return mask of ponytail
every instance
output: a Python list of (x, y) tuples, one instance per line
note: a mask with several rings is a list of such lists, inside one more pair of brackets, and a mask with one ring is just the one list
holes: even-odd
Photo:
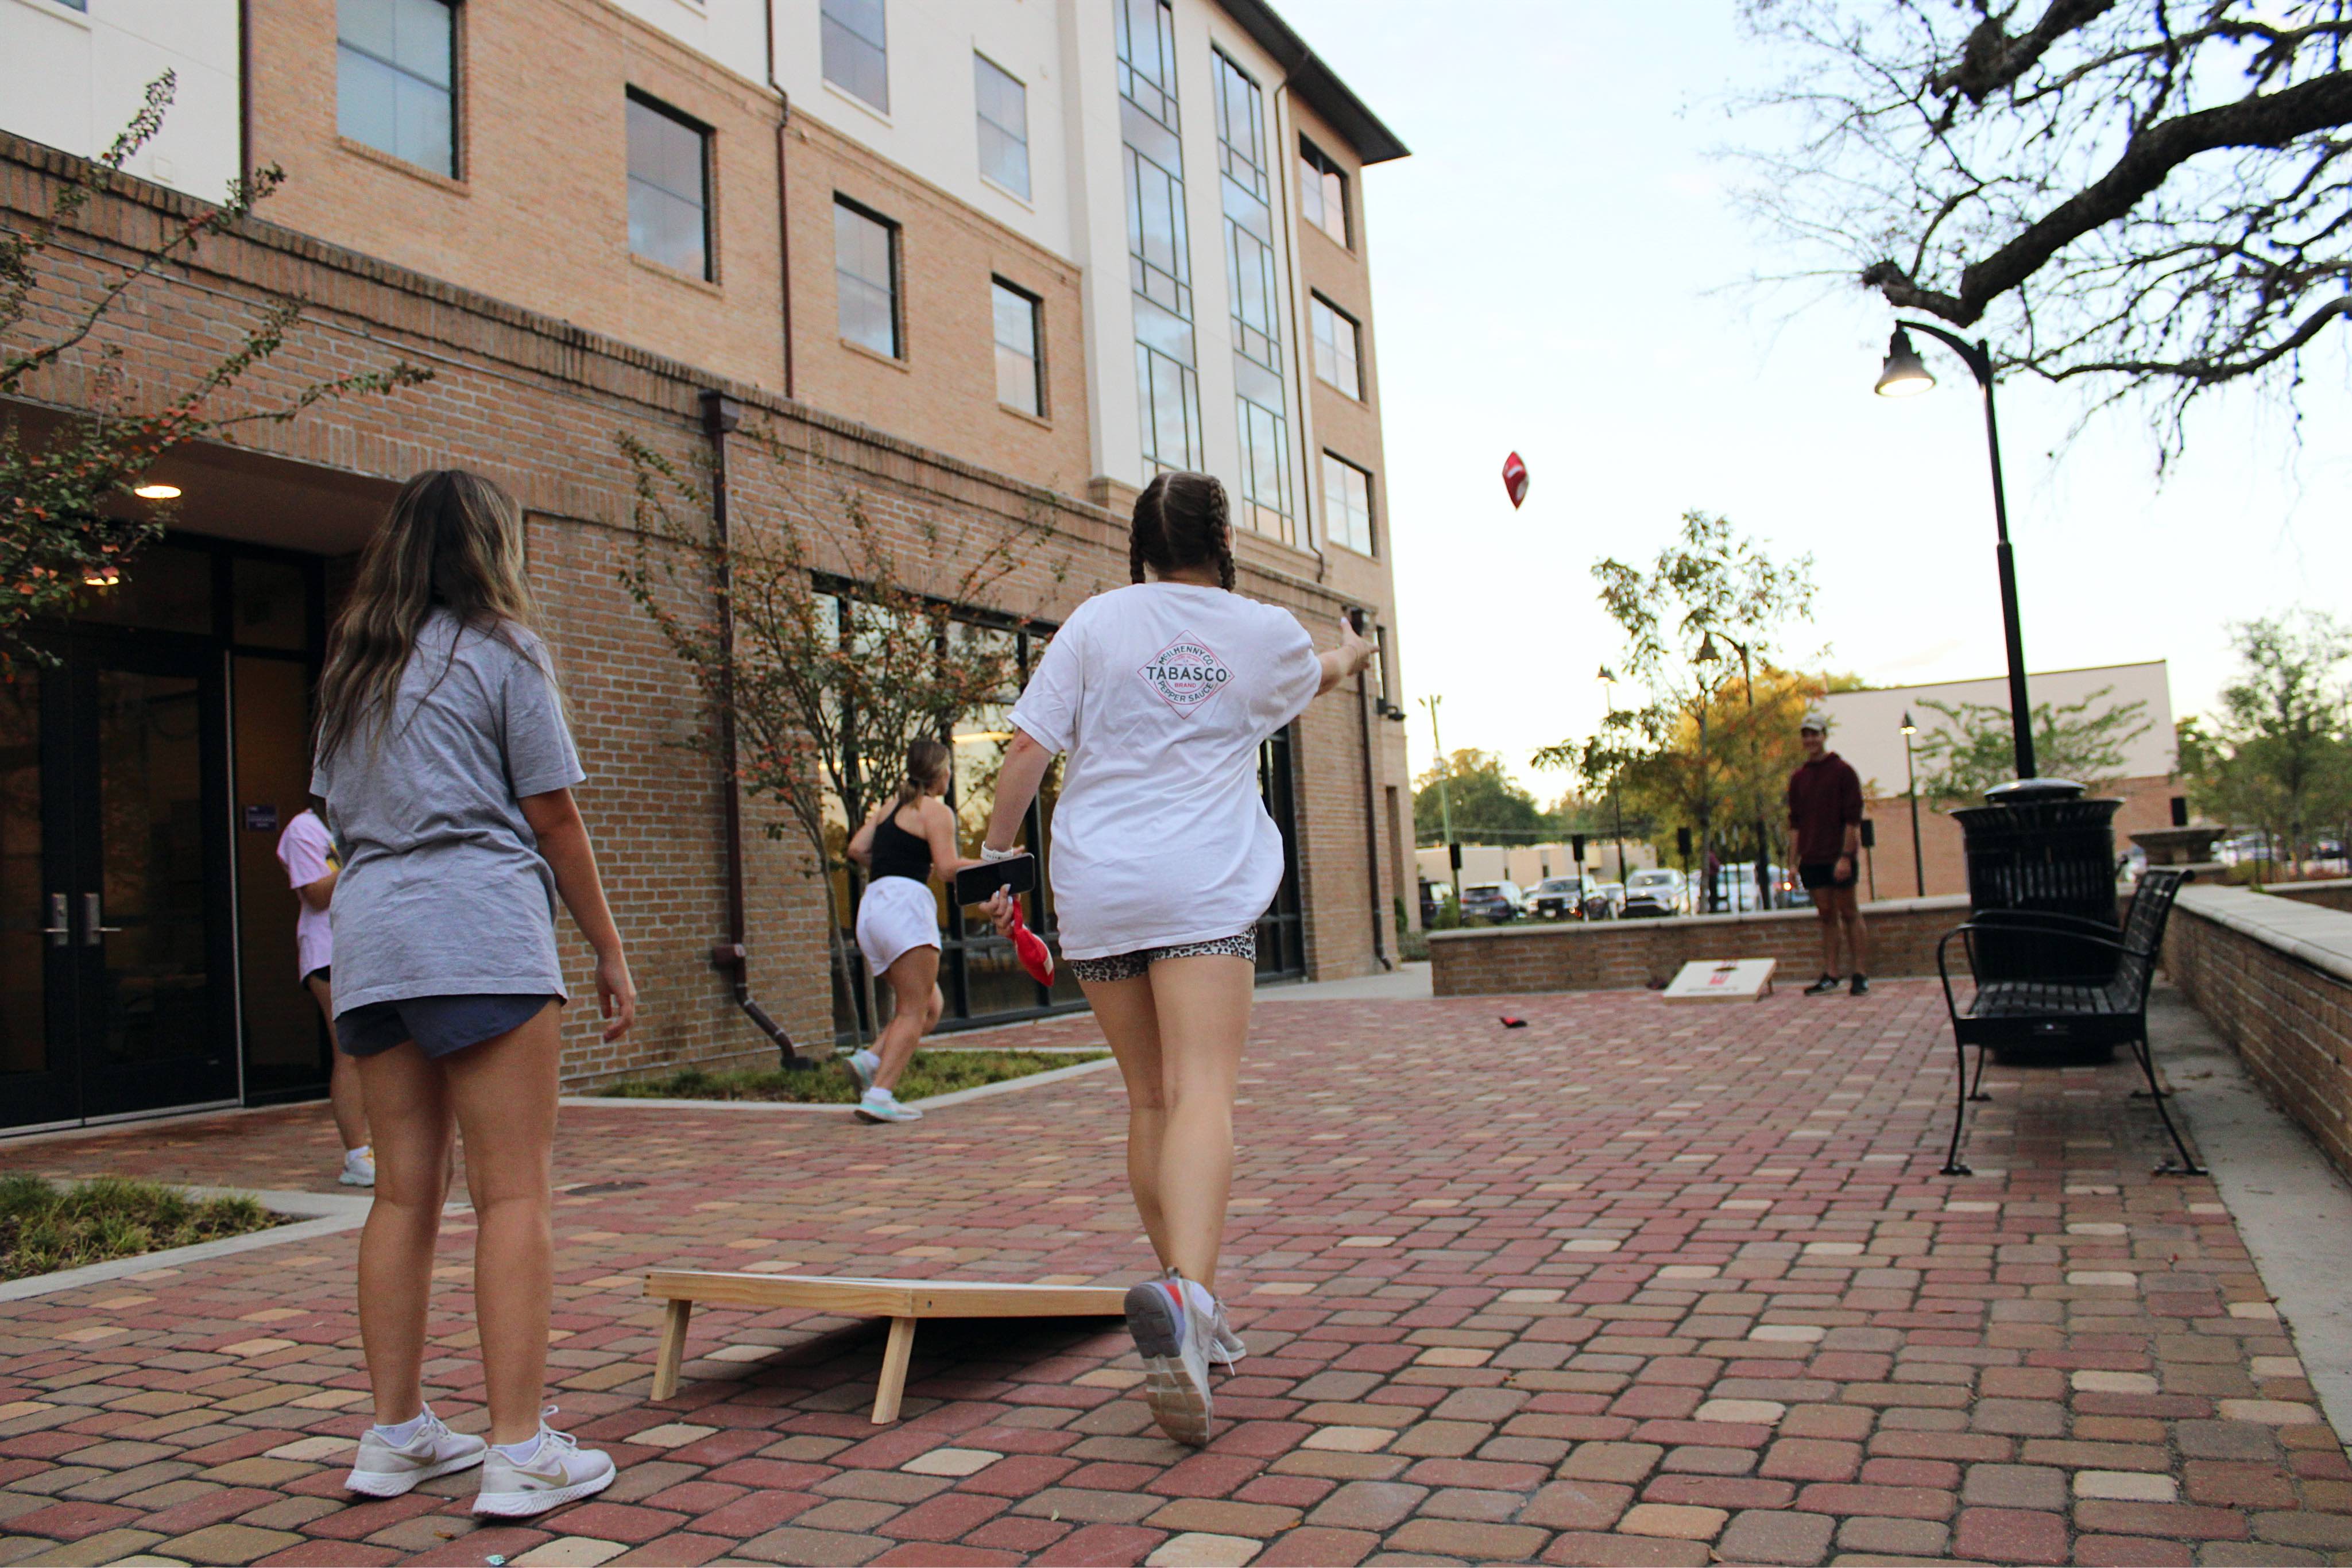
[(1210, 475), (1171, 471), (1155, 476), (1138, 498), (1131, 526), (1129, 558), (1131, 582), (1147, 581), (1147, 567), (1163, 577), (1174, 570), (1214, 561), (1221, 587), (1231, 591), (1236, 580), (1227, 496), (1222, 483)]
[(947, 771), (951, 755), (949, 747), (935, 739), (919, 738), (908, 743), (905, 770), (892, 810), (893, 813), (919, 800)]

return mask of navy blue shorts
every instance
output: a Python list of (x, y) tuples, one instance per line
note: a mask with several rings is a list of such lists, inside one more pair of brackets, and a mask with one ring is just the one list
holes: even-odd
[(442, 1058), (516, 1029), (559, 998), (551, 994), (460, 994), (419, 997), (362, 1005), (337, 1015), (334, 1030), (339, 1047), (345, 1055), (362, 1057), (380, 1053), (412, 1039), (429, 1060)]

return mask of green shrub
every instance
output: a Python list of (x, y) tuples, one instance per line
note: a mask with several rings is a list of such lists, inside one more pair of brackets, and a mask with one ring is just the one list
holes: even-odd
[(157, 1183), (104, 1176), (68, 1186), (22, 1173), (0, 1176), (0, 1279), (16, 1279), (251, 1232), (288, 1222), (247, 1196), (194, 1199), (179, 1189)]
[[(661, 1077), (621, 1082), (594, 1092), (606, 1097), (772, 1101), (803, 1103), (855, 1103), (861, 1092), (845, 1059), (794, 1071), (769, 1069), (713, 1072), (689, 1067)], [(899, 1099), (909, 1102), (1102, 1059), (1104, 1051), (1057, 1053), (1013, 1051), (919, 1050), (896, 1089)]]

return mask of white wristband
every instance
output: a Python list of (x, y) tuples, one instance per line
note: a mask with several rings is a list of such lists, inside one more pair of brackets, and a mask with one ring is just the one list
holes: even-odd
[(983, 863), (992, 863), (1013, 858), (1024, 852), (1017, 848), (997, 849), (983, 843), (981, 852), (981, 856)]

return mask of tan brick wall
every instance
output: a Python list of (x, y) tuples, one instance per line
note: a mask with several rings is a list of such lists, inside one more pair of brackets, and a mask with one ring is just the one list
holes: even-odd
[[(1433, 988), (1438, 995), (1495, 995), (1636, 988), (1670, 981), (1685, 963), (1701, 959), (1777, 958), (1776, 984), (1801, 985), (1811, 979), (1819, 965), (1819, 918), (1809, 909), (1738, 915), (1532, 925), (1430, 934)], [(1933, 976), (1937, 942), (1969, 917), (1964, 896), (1864, 905), (1874, 977)]]
[[(240, 442), (252, 451), (323, 470), (396, 480), (427, 465), (474, 466), (515, 490), (529, 514), (531, 573), (579, 727), (588, 782), (580, 791), (645, 1000), (639, 1031), (617, 1048), (603, 1045), (589, 1009), (574, 1007), (567, 1023), (565, 1072), (575, 1082), (681, 1061), (761, 1061), (771, 1049), (740, 1015), (706, 956), (724, 920), (719, 800), (713, 764), (687, 747), (700, 725), (688, 681), (615, 580), (632, 546), (630, 473), (614, 441), (624, 429), (690, 468), (704, 455), (698, 393), (714, 385), (744, 400), (747, 424), (772, 434), (782, 462), (740, 454), (731, 466), (738, 526), (830, 508), (851, 488), (912, 559), (928, 526), (950, 541), (988, 536), (1007, 518), (1042, 517), (1046, 538), (1003, 588), (996, 608), (1057, 621), (1089, 593), (1127, 580), (1125, 521), (1100, 509), (435, 279), (265, 224), (210, 243), (184, 277), (161, 280), (106, 332), (136, 402), (182, 384), (260, 315), (263, 282), (316, 302), (276, 361), (215, 411), (225, 414), (280, 398), (305, 382), (381, 366), (402, 354), (433, 368), (433, 382), (396, 397), (322, 404), (289, 424), (248, 426)], [(1325, 977), (1367, 968), (1360, 761), (1354, 709), (1339, 695), (1318, 702), (1297, 727), (1298, 800), (1312, 965)], [(772, 810), (747, 802), (746, 867), (753, 990), (803, 1046), (830, 1042), (823, 899), (805, 852), (757, 831)], [(117, 241), (149, 244), (194, 205), (159, 188), (125, 182), (58, 255), (47, 316), (101, 287)], [(44, 212), (56, 177), (72, 160), (0, 137), (0, 215)], [(1328, 647), (1341, 600), (1309, 579), (1247, 568), (1242, 591), (1293, 609)], [(35, 399), (68, 407), (88, 403), (95, 359), (83, 353), (28, 389)], [(589, 955), (562, 922), (565, 971), (576, 994), (588, 994)]]
[[(1865, 816), (1875, 824), (1876, 845), (1872, 853), (1876, 896), (1885, 900), (1917, 896), (1909, 802), (1899, 797), (1865, 800)], [(1967, 893), (1963, 833), (1958, 821), (1923, 799), (1917, 813), (1927, 895), (1934, 896)], [(2131, 849), (2130, 833), (2170, 825), (2170, 800), (2183, 789), (2177, 779), (2157, 777), (2125, 780), (2108, 793), (2124, 800), (2113, 821), (2116, 854), (2122, 855)]]
[[(2173, 911), (2165, 937), (2165, 967), (2172, 980), (2231, 1046), (2271, 1098), (2306, 1129), (2338, 1169), (2352, 1176), (2352, 982), (2200, 914), (2195, 897), (2185, 895)], [(2345, 936), (2352, 941), (2352, 914), (2344, 917)], [(2305, 899), (2340, 909), (2334, 900)]]

